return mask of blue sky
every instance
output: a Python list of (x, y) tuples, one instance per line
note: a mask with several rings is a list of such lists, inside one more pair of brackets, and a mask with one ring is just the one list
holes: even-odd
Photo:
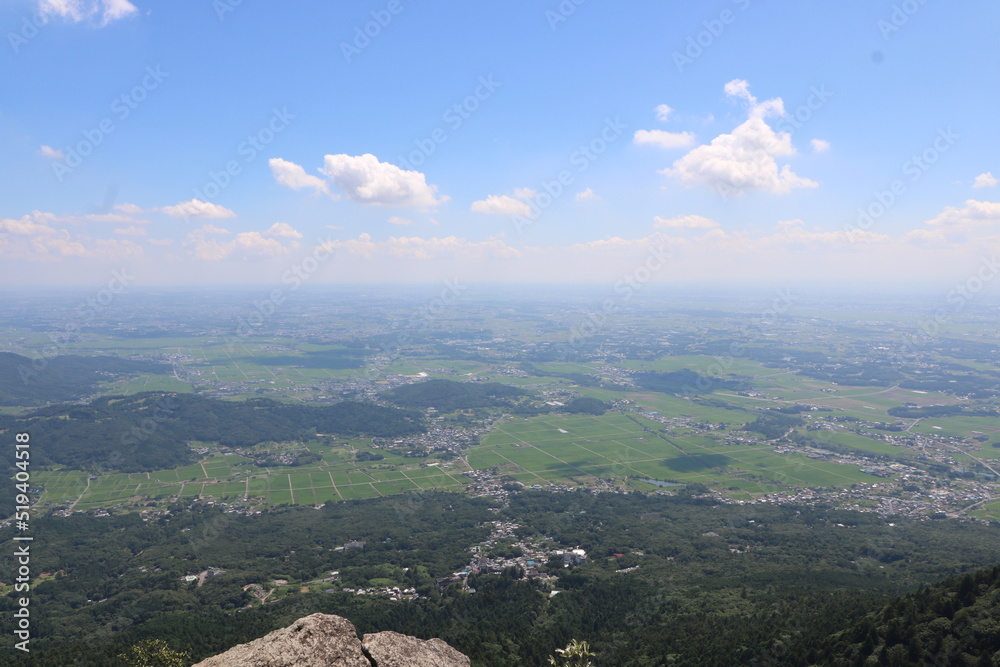
[(321, 259), (307, 278), (317, 284), (396, 281), (614, 282), (656, 254), (670, 256), (649, 280), (670, 283), (916, 283), (942, 290), (977, 273), (997, 249), (1000, 203), (996, 101), (1000, 7), (995, 1), (834, 3), (748, 0), (689, 3), (526, 2), (478, 3), (406, 1), (270, 3), (232, 0), (9, 0), (0, 7), (0, 68), (6, 92), (0, 105), (0, 281), (12, 285), (98, 285), (125, 267), (139, 284), (275, 283), (306, 258)]

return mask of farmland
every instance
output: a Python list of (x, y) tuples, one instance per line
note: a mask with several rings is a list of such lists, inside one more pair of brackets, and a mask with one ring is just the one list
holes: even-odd
[[(390, 405), (396, 388), (436, 379), (459, 383), (498, 383), (518, 390), (480, 397), (473, 405), (424, 410), (426, 434), (396, 438), (338, 437), (318, 432), (300, 439), (261, 443), (251, 450), (222, 446), (217, 442), (187, 442), (194, 463), (171, 469), (131, 472), (52, 465), (34, 471), (39, 506), (64, 512), (148, 509), (179, 501), (219, 504), (247, 511), (270, 505), (321, 503), (445, 489), (490, 494), (526, 487), (667, 493), (695, 489), (732, 502), (807, 502), (926, 515), (997, 517), (1000, 504), (994, 490), (1000, 428), (996, 396), (982, 391), (994, 365), (973, 342), (968, 321), (955, 321), (953, 338), (901, 356), (892, 346), (912, 324), (909, 316), (847, 335), (839, 318), (782, 318), (746, 332), (747, 311), (679, 309), (663, 304), (622, 316), (609, 328), (567, 349), (564, 338), (581, 311), (565, 309), (545, 318), (522, 315), (502, 300), (477, 304), (476, 315), (455, 308), (415, 331), (392, 323), (400, 302), (382, 303), (368, 317), (347, 316), (348, 302), (303, 325), (301, 312), (317, 312), (317, 296), (305, 299), (249, 335), (231, 323), (243, 309), (228, 300), (209, 319), (186, 304), (161, 303), (164, 323), (138, 331), (111, 324), (62, 342), (61, 354), (157, 361), (166, 370), (116, 374), (101, 380), (88, 397), (181, 393), (239, 402), (267, 398), (291, 405), (328, 405), (347, 400)], [(11, 328), (0, 335), (2, 349), (28, 357), (42, 340), (36, 332)], [(889, 410), (957, 405), (955, 414), (896, 418)], [(578, 397), (603, 402), (602, 414), (573, 413), (564, 408)], [(304, 463), (260, 465), (288, 453)], [(6, 406), (4, 415), (28, 414), (29, 406)], [(754, 431), (764, 423), (786, 424), (778, 431)], [(738, 348), (730, 341), (737, 331), (744, 337)]]

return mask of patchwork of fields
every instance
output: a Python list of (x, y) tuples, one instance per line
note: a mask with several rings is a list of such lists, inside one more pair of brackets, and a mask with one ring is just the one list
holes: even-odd
[(321, 504), (327, 501), (358, 499), (432, 489), (462, 490), (465, 480), (456, 477), (454, 472), (440, 466), (422, 466), (413, 460), (386, 454), (384, 460), (362, 466), (353, 460), (353, 450), (346, 447), (325, 450), (315, 442), (309, 444), (310, 449), (323, 453), (323, 460), (310, 465), (294, 467), (258, 468), (243, 456), (215, 454), (197, 464), (175, 469), (148, 473), (110, 474), (91, 476), (84, 472), (67, 470), (36, 473), (35, 478), (46, 490), (40, 501), (43, 505), (91, 509), (114, 506), (139, 504), (172, 498), (193, 500), (282, 504)]
[[(174, 498), (241, 504), (313, 504), (435, 489), (462, 490), (474, 481), (466, 474), (483, 470), (493, 481), (515, 480), (529, 486), (559, 485), (651, 491), (698, 482), (740, 500), (803, 488), (849, 489), (852, 485), (881, 482), (864, 464), (840, 462), (808, 451), (779, 451), (764, 438), (747, 438), (743, 426), (771, 407), (813, 406), (808, 423), (820, 423), (828, 415), (868, 422), (902, 422), (909, 434), (935, 437), (956, 463), (981, 474), (1000, 459), (1000, 417), (956, 416), (899, 420), (886, 412), (901, 405), (952, 405), (960, 400), (947, 394), (891, 387), (838, 385), (741, 358), (727, 359), (726, 373), (750, 379), (753, 393), (722, 389), (697, 401), (666, 393), (617, 387), (613, 379), (615, 372), (693, 370), (706, 375), (718, 361), (711, 356), (669, 356), (650, 361), (623, 360), (614, 367), (602, 362), (536, 364), (539, 376), (496, 377), (497, 365), (480, 361), (409, 357), (367, 371), (366, 381), (375, 392), (387, 377), (473, 378), (486, 375), (539, 395), (565, 392), (609, 402), (626, 401), (626, 408), (597, 415), (555, 412), (531, 417), (504, 415), (478, 443), (454, 458), (410, 458), (373, 448), (371, 440), (299, 444), (322, 457), (318, 462), (296, 467), (258, 467), (245, 457), (215, 450), (196, 465), (147, 473), (105, 474), (66, 470), (36, 471), (33, 477), (44, 490), (40, 505), (81, 510), (160, 503)], [(174, 374), (152, 374), (105, 383), (101, 393), (128, 394), (147, 391), (191, 392), (213, 387), (232, 400), (265, 395), (287, 401), (329, 402), (330, 387), (357, 380), (359, 361), (349, 348), (300, 343), (291, 351), (287, 340), (259, 339), (229, 345), (217, 339), (167, 338), (124, 341), (96, 340), (69, 345), (65, 351), (84, 354), (114, 351), (121, 356), (169, 354)], [(922, 452), (885, 441), (882, 432), (840, 422), (797, 432), (832, 450), (905, 463), (915, 462)], [(978, 516), (1000, 516), (1000, 500), (987, 499), (970, 508)], [(377, 450), (384, 460), (358, 461), (355, 453)], [(598, 383), (574, 380), (583, 376), (603, 379)]]

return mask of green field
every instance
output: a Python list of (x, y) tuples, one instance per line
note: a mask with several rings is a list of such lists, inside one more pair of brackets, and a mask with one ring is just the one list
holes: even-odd
[[(805, 453), (780, 453), (766, 437), (747, 438), (743, 427), (767, 409), (801, 405), (822, 408), (804, 413), (808, 425), (833, 422), (793, 431), (839, 453), (916, 465), (926, 451), (885, 441), (884, 425), (901, 422), (911, 435), (938, 436), (939, 450), (959, 466), (980, 472), (1000, 461), (1000, 417), (948, 417), (897, 420), (887, 410), (901, 405), (952, 405), (962, 400), (944, 392), (908, 390), (899, 386), (849, 386), (807, 377), (781, 362), (769, 365), (743, 358), (690, 353), (599, 361), (539, 361), (523, 367), (539, 369), (537, 375), (505, 373), (518, 364), (493, 358), (449, 358), (444, 354), (401, 355), (376, 367), (368, 364), (366, 347), (346, 365), (357, 362), (362, 368), (338, 367), (338, 354), (354, 354), (339, 343), (256, 336), (230, 344), (223, 335), (120, 339), (95, 335), (66, 344), (65, 353), (168, 357), (173, 373), (143, 375), (101, 383), (102, 394), (133, 394), (146, 391), (213, 392), (232, 400), (262, 396), (290, 402), (328, 403), (337, 399), (338, 383), (365, 375), (379, 391), (392, 379), (425, 377), (463, 380), (489, 378), (564, 401), (577, 395), (626, 404), (601, 416), (556, 412), (528, 418), (507, 413), (473, 446), (450, 458), (408, 458), (379, 446), (380, 461), (356, 461), (357, 451), (376, 451), (370, 440), (314, 440), (294, 445), (320, 455), (321, 461), (298, 467), (258, 467), (245, 457), (220, 452), (212, 443), (197, 443), (213, 450), (195, 465), (147, 473), (109, 474), (33, 469), (32, 479), (44, 489), (41, 506), (83, 509), (138, 506), (178, 499), (252, 504), (316, 504), (436, 489), (462, 490), (474, 481), (465, 473), (485, 470), (501, 481), (516, 480), (524, 484), (654, 491), (696, 482), (739, 499), (816, 487), (842, 489), (879, 480), (857, 463), (841, 463)], [(708, 375), (748, 378), (753, 392), (723, 389), (699, 398), (634, 389), (608, 380), (616, 370), (670, 372), (685, 369)], [(537, 326), (537, 321), (497, 318), (482, 321), (525, 343), (562, 340), (558, 328)], [(990, 500), (974, 508), (976, 516), (1000, 516), (1000, 500)], [(45, 340), (34, 332), (15, 340), (22, 352)], [(796, 347), (808, 351), (822, 348), (804, 336)], [(461, 320), (441, 320), (439, 326), (461, 328)], [(327, 365), (309, 361), (324, 353), (331, 355)], [(991, 370), (991, 366), (964, 360), (967, 367)], [(859, 426), (845, 418), (878, 423)], [(0, 408), (3, 413), (15, 414), (19, 408)]]

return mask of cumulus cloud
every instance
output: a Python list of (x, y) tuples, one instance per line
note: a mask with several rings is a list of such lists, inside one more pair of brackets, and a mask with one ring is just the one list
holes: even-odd
[(789, 165), (779, 167), (775, 157), (795, 154), (789, 133), (775, 133), (761, 118), (750, 118), (730, 134), (723, 134), (712, 140), (711, 144), (696, 148), (675, 162), (672, 168), (663, 170), (664, 174), (678, 178), (686, 186), (705, 185), (730, 194), (742, 194), (748, 190), (760, 190), (774, 194), (786, 194), (797, 188), (817, 187), (818, 183), (795, 174)]
[(184, 244), (194, 258), (205, 261), (218, 261), (232, 258), (241, 259), (264, 259), (286, 254), (300, 245), (294, 241), (289, 245), (282, 244), (279, 238), (300, 238), (302, 235), (285, 223), (275, 223), (272, 227), (263, 232), (256, 231), (242, 232), (225, 241), (217, 237), (230, 236), (232, 232), (212, 225), (206, 225), (187, 234)]
[[(728, 134), (718, 135), (710, 144), (697, 147), (676, 161), (671, 168), (665, 169), (660, 173), (676, 178), (685, 186), (706, 185), (726, 194), (742, 194), (748, 190), (760, 190), (776, 194), (786, 194), (795, 188), (816, 187), (817, 183), (794, 173), (789, 165), (779, 166), (775, 158), (795, 155), (789, 132), (776, 133), (764, 120), (771, 116), (784, 116), (784, 106), (780, 97), (760, 102), (751, 92), (746, 80), (736, 79), (725, 84), (724, 89), (728, 96), (744, 103), (747, 109), (748, 119)], [(660, 145), (666, 147), (679, 147), (685, 136), (693, 140), (691, 133), (672, 134), (660, 131), (640, 131), (635, 134), (634, 142)], [(828, 149), (829, 144), (822, 140), (813, 140), (813, 149), (818, 152)]]
[(661, 104), (654, 108), (654, 112), (657, 120), (662, 122), (666, 122), (673, 111), (671, 107), (666, 104)]
[(741, 79), (736, 79), (725, 84), (724, 91), (728, 96), (745, 101), (751, 118), (764, 118), (770, 116), (784, 116), (784, 106), (781, 98), (775, 98), (761, 102), (750, 92), (749, 83)]
[(532, 212), (530, 205), (523, 201), (506, 195), (489, 195), (486, 199), (473, 202), (470, 211), (494, 215), (512, 215), (529, 216)]
[(272, 158), (268, 162), (277, 183), (294, 190), (311, 189), (318, 193), (329, 194), (328, 184), (321, 178), (307, 173), (303, 167), (295, 163), (279, 158)]
[(437, 206), (449, 200), (449, 196), (437, 195), (437, 187), (427, 184), (425, 175), (421, 172), (405, 170), (393, 164), (379, 161), (373, 154), (353, 156), (345, 154), (324, 155), (324, 165), (319, 171), (325, 178), (309, 174), (298, 164), (279, 158), (270, 159), (269, 163), (276, 181), (280, 184), (295, 190), (310, 189), (317, 193), (330, 194), (330, 184), (334, 185), (349, 199), (362, 204), (377, 205), (428, 207)]
[(74, 223), (80, 219), (73, 216), (58, 216), (54, 214), (36, 211), (17, 219), (10, 218), (0, 219), (0, 252), (3, 256), (36, 261), (55, 261), (61, 258), (79, 258), (115, 260), (142, 257), (142, 247), (132, 241), (120, 239), (95, 239), (75, 232), (69, 228), (56, 226), (60, 223)]
[(356, 156), (339, 154), (325, 156), (322, 171), (332, 183), (342, 190), (347, 197), (359, 203), (379, 205), (430, 207), (444, 203), (449, 198), (437, 196), (435, 186), (428, 185), (424, 174), (416, 171), (408, 171), (390, 163), (379, 161), (372, 153)]
[(964, 229), (1000, 224), (1000, 202), (991, 202), (968, 199), (963, 207), (947, 207), (936, 217), (927, 221), (928, 225), (941, 228)]
[(205, 202), (198, 199), (192, 199), (175, 205), (163, 207), (158, 210), (171, 217), (188, 219), (191, 218), (207, 218), (211, 219), (228, 218), (237, 217), (234, 212), (222, 206), (209, 202)]
[(654, 219), (654, 227), (661, 228), (686, 229), (711, 229), (720, 227), (719, 223), (709, 218), (697, 215), (687, 215), (667, 219), (657, 216)]
[(77, 23), (85, 21), (97, 21), (101, 26), (105, 26), (117, 20), (129, 17), (137, 13), (137, 8), (127, 0), (37, 0), (38, 11), (45, 16), (58, 16)]
[(828, 141), (821, 139), (812, 139), (811, 143), (814, 153), (821, 153), (826, 151), (830, 149), (831, 145)]
[(393, 216), (388, 219), (388, 223), (401, 226), (412, 225), (413, 221), (409, 219), (398, 216)]
[(574, 197), (576, 201), (588, 201), (597, 200), (601, 198), (589, 187), (581, 192), (576, 193), (575, 197)]
[(55, 149), (47, 145), (42, 145), (39, 150), (39, 153), (44, 157), (54, 160), (60, 160), (64, 159), (64, 155), (62, 151), (58, 149)]
[(974, 179), (973, 188), (991, 188), (996, 186), (1000, 181), (989, 172), (984, 173), (979, 175)]
[(262, 234), (266, 236), (300, 239), (303, 238), (303, 234), (293, 228), (290, 224), (283, 222), (275, 222), (270, 228)]
[(131, 215), (135, 215), (140, 213), (144, 210), (137, 205), (130, 203), (121, 203), (123, 204), (118, 204), (113, 207), (114, 209), (123, 213)]
[(50, 214), (46, 214), (36, 211), (29, 215), (25, 215), (18, 219), (0, 219), (0, 232), (4, 232), (19, 235), (35, 235), (52, 234), (56, 231), (51, 225), (55, 217)]
[(634, 133), (633, 139), (633, 143), (637, 145), (653, 145), (661, 148), (670, 149), (687, 147), (693, 144), (696, 136), (690, 132), (673, 133), (661, 130), (639, 130)]
[(749, 91), (749, 86), (745, 80), (734, 80), (725, 85), (727, 95), (747, 102), (749, 118), (730, 133), (719, 135), (710, 144), (699, 146), (674, 162), (673, 167), (660, 172), (677, 179), (686, 186), (705, 185), (725, 194), (740, 195), (749, 190), (758, 190), (775, 194), (787, 194), (794, 189), (817, 187), (818, 183), (795, 174), (788, 164), (779, 167), (776, 158), (796, 154), (788, 132), (777, 133), (764, 121), (767, 116), (784, 114), (783, 104), (780, 98), (759, 102)]

